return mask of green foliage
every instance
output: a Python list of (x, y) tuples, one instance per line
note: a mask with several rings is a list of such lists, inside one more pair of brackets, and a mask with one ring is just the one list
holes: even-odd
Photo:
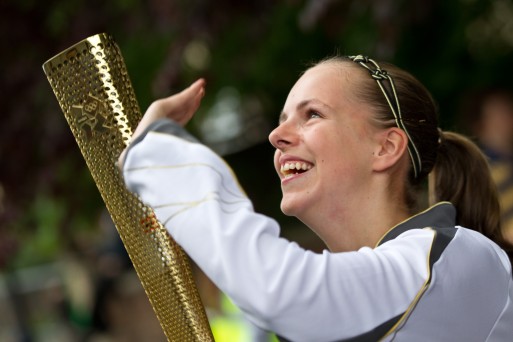
[[(100, 217), (105, 207), (43, 72), (41, 66), (46, 60), (75, 43), (97, 33), (106, 32), (114, 36), (122, 52), (140, 106), (143, 111), (154, 99), (179, 91), (200, 76), (207, 79), (207, 91), (199, 111), (189, 127), (194, 133), (216, 103), (219, 92), (226, 87), (236, 88), (240, 101), (254, 105), (243, 108), (251, 108), (267, 120), (268, 130), (275, 125), (289, 90), (299, 75), (310, 63), (334, 54), (364, 54), (394, 63), (413, 73), (431, 90), (440, 107), (440, 126), (445, 129), (454, 129), (463, 99), (471, 90), (498, 84), (511, 88), (509, 67), (513, 61), (513, 3), (508, 0), (424, 0), (280, 1), (262, 0), (256, 1), (114, 0), (110, 1), (92, 0), (0, 0), (0, 33), (4, 50), (0, 57), (3, 68), (0, 83), (2, 113), (0, 134), (0, 272), (53, 262), (73, 255), (85, 264), (94, 260), (97, 252), (112, 242), (101, 228)], [(283, 229), (283, 235), (316, 250), (320, 246), (312, 233), (300, 226), (296, 220), (282, 215), (279, 208), (281, 190), (272, 162), (273, 149), (265, 139), (259, 139), (244, 150), (224, 155), (258, 211), (276, 218)], [(70, 302), (69, 320), (84, 327), (91, 323), (89, 313), (76, 310)], [(192, 42), (204, 53), (203, 64), (189, 63), (187, 55)], [(55, 323), (58, 319), (45, 311), (43, 320)]]
[(23, 241), (23, 248), (20, 249), (15, 262), (15, 267), (22, 267), (31, 266), (35, 263), (44, 263), (53, 261), (57, 257), (56, 253), (60, 250), (59, 246), (62, 242), (59, 232), (59, 226), (64, 214), (64, 206), (62, 201), (51, 198), (44, 194), (38, 194), (33, 204), (27, 211), (26, 216), (28, 218), (21, 223), (32, 226), (32, 229), (23, 231), (24, 227), (18, 226), (18, 232)]
[[(0, 132), (0, 153), (3, 163), (0, 173), (0, 182), (5, 191), (5, 210), (0, 227), (19, 230), (23, 247), (17, 252), (19, 265), (48, 260), (73, 244), (75, 227), (94, 233), (98, 214), (103, 205), (75, 143), (41, 70), (42, 63), (66, 47), (93, 34), (107, 32), (113, 35), (121, 49), (142, 110), (155, 98), (180, 90), (199, 76), (207, 79), (207, 93), (197, 118), (204, 116), (215, 102), (218, 91), (227, 86), (236, 88), (242, 98), (256, 99), (270, 126), (274, 126), (288, 91), (300, 73), (311, 62), (335, 53), (346, 54), (360, 53), (395, 63), (416, 75), (433, 93), (441, 108), (441, 126), (452, 129), (463, 96), (471, 89), (494, 84), (510, 84), (507, 69), (513, 58), (513, 41), (510, 27), (513, 17), (513, 5), (506, 0), (414, 1), (247, 1), (243, 2), (223, 1), (210, 2), (117, 0), (113, 1), (57, 0), (46, 2), (24, 0), (2, 2), (0, 9), (3, 17), (0, 26), (4, 41), (11, 53), (2, 55), (5, 71), (1, 85), (4, 114)], [(227, 156), (259, 211), (278, 216), (279, 191), (272, 166), (272, 151), (264, 140), (244, 152)], [(207, 48), (208, 63), (201, 69), (190, 66), (184, 56), (192, 40)], [(247, 164), (255, 160), (260, 162), (259, 177), (254, 177), (254, 169)], [(290, 224), (287, 219), (278, 217), (282, 223)]]

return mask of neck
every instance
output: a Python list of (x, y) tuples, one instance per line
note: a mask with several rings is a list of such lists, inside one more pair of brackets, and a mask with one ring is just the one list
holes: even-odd
[[(304, 221), (308, 225), (315, 231), (326, 244), (330, 251), (335, 252), (355, 251), (363, 247), (369, 247), (374, 248), (380, 239), (387, 233), (389, 229), (408, 218), (410, 214), (404, 203), (402, 191), (392, 192), (386, 187), (372, 187), (373, 191), (366, 192), (366, 194), (372, 193), (372, 196), (367, 195), (359, 196), (352, 196), (350, 200), (343, 203), (339, 206), (334, 206), (331, 212), (325, 211), (322, 216), (324, 218), (320, 223), (317, 219), (316, 225), (310, 225)], [(382, 189), (384, 190), (378, 191), (374, 189)]]

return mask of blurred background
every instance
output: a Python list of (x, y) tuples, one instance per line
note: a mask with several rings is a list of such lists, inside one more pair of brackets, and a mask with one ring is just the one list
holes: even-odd
[[(430, 89), (439, 104), (441, 127), (477, 135), (471, 112), (480, 106), (472, 103), (484, 89), (499, 88), (509, 93), (511, 87), (513, 56), (513, 2), (508, 0), (263, 0), (254, 1), (220, 0), (110, 0), (1, 0), (0, 5), (0, 34), (2, 42), (0, 88), (1, 113), (0, 144), (0, 341), (161, 341), (164, 336), (136, 277), (113, 225), (41, 67), (46, 60), (73, 44), (96, 33), (106, 32), (114, 36), (122, 52), (142, 111), (154, 99), (179, 91), (200, 76), (207, 78), (207, 92), (200, 111), (189, 127), (200, 139), (224, 156), (235, 171), (258, 211), (276, 218), (283, 227), (283, 235), (312, 250), (323, 250), (322, 244), (296, 220), (283, 216), (279, 210), (280, 187), (272, 165), (273, 151), (266, 137), (275, 125), (288, 91), (299, 75), (311, 62), (333, 54), (361, 54), (392, 62), (410, 71)], [(244, 325), (239, 314), (205, 277), (199, 274), (198, 283), (218, 341), (251, 341), (251, 328)]]

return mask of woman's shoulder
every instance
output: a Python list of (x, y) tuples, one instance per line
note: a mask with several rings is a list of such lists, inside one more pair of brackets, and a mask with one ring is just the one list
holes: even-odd
[(480, 260), (485, 259), (489, 259), (493, 262), (499, 261), (510, 274), (512, 269), (510, 259), (507, 253), (498, 245), (496, 243), (479, 232), (465, 227), (457, 226), (458, 232), (455, 247), (459, 249), (463, 253), (471, 251), (469, 257), (474, 257)]

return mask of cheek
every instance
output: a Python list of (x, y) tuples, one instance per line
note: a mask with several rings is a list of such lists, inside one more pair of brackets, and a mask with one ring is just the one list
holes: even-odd
[(369, 162), (367, 155), (370, 154), (366, 145), (366, 141), (353, 133), (349, 133), (345, 135), (340, 135), (336, 137), (338, 139), (330, 141), (328, 145), (323, 147), (326, 151), (321, 161), (324, 165), (325, 172), (329, 173), (330, 176), (337, 180), (352, 178), (357, 177), (362, 172), (363, 172)]
[(325, 161), (330, 163), (334, 163), (339, 162), (342, 160), (347, 161), (346, 159), (350, 156), (355, 154), (357, 139), (355, 139), (354, 132), (340, 131), (335, 130), (318, 136), (319, 138), (316, 143), (317, 145), (317, 150), (322, 151)]
[(281, 154), (279, 150), (275, 150), (273, 161), (274, 162), (274, 166), (277, 172), (279, 172), (280, 168), (279, 161), (279, 157), (280, 159)]

